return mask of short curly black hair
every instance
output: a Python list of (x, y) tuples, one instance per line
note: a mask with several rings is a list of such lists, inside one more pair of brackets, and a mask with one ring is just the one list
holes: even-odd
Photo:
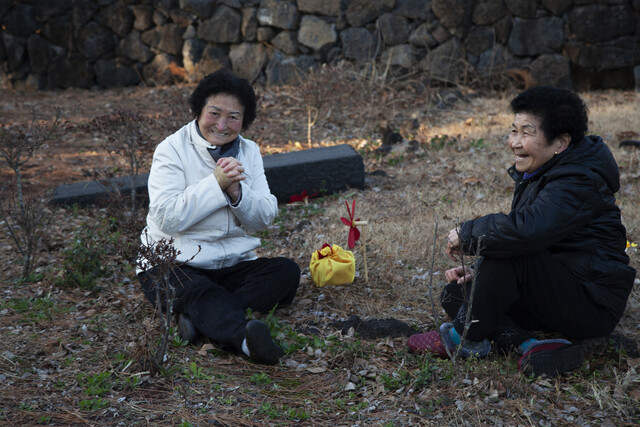
[(192, 93), (189, 99), (189, 103), (193, 114), (195, 118), (199, 117), (205, 105), (208, 98), (213, 95), (222, 94), (227, 94), (236, 97), (244, 107), (242, 129), (246, 130), (256, 118), (256, 112), (257, 106), (256, 95), (248, 80), (239, 77), (229, 69), (222, 69), (209, 74), (202, 79)]
[(571, 143), (578, 143), (583, 139), (588, 129), (588, 110), (582, 99), (575, 93), (569, 90), (544, 86), (536, 86), (521, 93), (511, 101), (511, 107), (514, 114), (523, 113), (533, 114), (542, 120), (541, 127), (549, 145), (558, 137), (565, 133), (571, 136)]

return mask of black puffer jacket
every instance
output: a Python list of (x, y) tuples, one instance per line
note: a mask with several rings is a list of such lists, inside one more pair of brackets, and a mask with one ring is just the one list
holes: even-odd
[(629, 265), (629, 258), (625, 252), (626, 242), (626, 231), (621, 222), (621, 213), (615, 202), (614, 194), (619, 190), (619, 170), (611, 152), (599, 136), (588, 136), (576, 144), (571, 143), (566, 150), (549, 161), (529, 180), (523, 181), (523, 176), (513, 166), (507, 171), (516, 183), (510, 214), (492, 214), (461, 224), (460, 239), (465, 254), (475, 253), (478, 238), (482, 236), (479, 254), (486, 257), (511, 257), (547, 250), (569, 268), (584, 285), (593, 299), (608, 310), (617, 320), (622, 316), (636, 273)]

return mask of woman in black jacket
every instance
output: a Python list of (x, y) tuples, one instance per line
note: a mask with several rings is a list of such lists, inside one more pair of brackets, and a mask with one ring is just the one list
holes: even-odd
[[(510, 213), (487, 215), (464, 223), (449, 232), (446, 253), (453, 261), (461, 254), (479, 255), (475, 272), (458, 266), (445, 272), (448, 283), (441, 296), (442, 305), (453, 321), (442, 325), (439, 330), (410, 337), (408, 344), (413, 351), (428, 351), (444, 357), (459, 347), (461, 356), (485, 356), (490, 352), (492, 340), (501, 349), (517, 348), (522, 354), (517, 366), (526, 373), (554, 375), (579, 367), (585, 357), (580, 347), (565, 339), (537, 339), (532, 331), (557, 333), (572, 339), (603, 337), (610, 334), (623, 314), (636, 274), (626, 254), (626, 233), (614, 195), (619, 189), (619, 170), (611, 153), (600, 137), (586, 134), (588, 121), (587, 110), (582, 100), (572, 91), (546, 87), (534, 87), (512, 99), (511, 106), (515, 115), (509, 138), (509, 146), (513, 152), (515, 163), (508, 171), (516, 184)], [(470, 319), (466, 340), (460, 344), (467, 320)], [(468, 297), (475, 276), (473, 300)], [(468, 318), (468, 301), (472, 301)]]

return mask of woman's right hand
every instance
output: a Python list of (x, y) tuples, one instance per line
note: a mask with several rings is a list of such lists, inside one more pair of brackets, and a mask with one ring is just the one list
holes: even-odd
[(463, 284), (471, 281), (473, 277), (473, 270), (468, 267), (459, 266), (445, 271), (445, 277), (448, 283), (452, 282), (456, 282), (459, 284)]
[(227, 190), (227, 188), (233, 184), (245, 179), (244, 173), (244, 168), (241, 163), (237, 159), (230, 157), (222, 157), (217, 162), (217, 166), (214, 171), (214, 175), (218, 183), (223, 191)]

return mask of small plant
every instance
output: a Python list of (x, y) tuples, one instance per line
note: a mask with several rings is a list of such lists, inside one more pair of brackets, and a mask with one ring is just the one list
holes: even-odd
[(198, 366), (197, 365), (194, 361), (191, 361), (188, 367), (184, 369), (184, 373), (192, 378), (192, 379), (197, 380), (203, 380), (210, 379), (210, 377), (204, 374), (204, 372), (202, 368)]
[(266, 373), (262, 372), (258, 373), (256, 373), (252, 375), (249, 379), (250, 382), (257, 385), (266, 385), (271, 384), (272, 381)]
[(85, 411), (96, 411), (108, 407), (110, 404), (108, 400), (101, 398), (94, 398), (92, 399), (82, 400), (78, 402), (80, 408)]
[(432, 150), (438, 151), (443, 149), (446, 147), (453, 146), (457, 141), (456, 137), (451, 137), (445, 134), (441, 135), (437, 135), (431, 138), (429, 145)]
[(97, 289), (96, 284), (96, 280), (105, 274), (105, 270), (102, 265), (101, 258), (104, 254), (101, 243), (93, 230), (87, 227), (82, 227), (80, 230), (76, 231), (73, 243), (71, 247), (64, 252), (65, 257), (62, 264), (63, 271), (62, 280), (59, 284), (66, 286), (72, 286), (87, 290), (93, 291)]
[(106, 371), (97, 374), (89, 375), (82, 373), (78, 374), (78, 381), (82, 388), (83, 387), (86, 394), (90, 396), (100, 396), (111, 391), (114, 385), (111, 378), (111, 372)]
[(479, 138), (479, 139), (470, 141), (470, 147), (476, 149), (481, 149), (485, 148), (485, 143), (483, 138)]

